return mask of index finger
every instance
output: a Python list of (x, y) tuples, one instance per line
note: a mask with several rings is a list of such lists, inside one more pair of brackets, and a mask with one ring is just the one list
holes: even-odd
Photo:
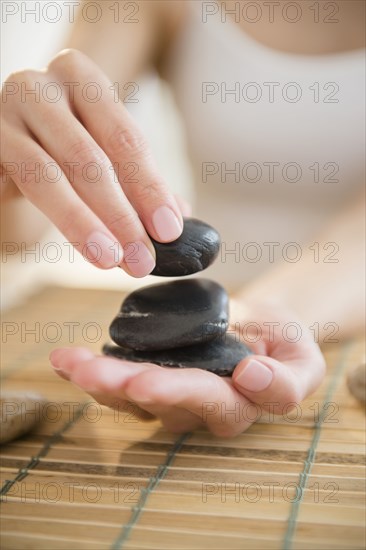
[[(53, 60), (49, 67), (68, 81), (77, 83), (71, 101), (76, 114), (87, 130), (109, 158), (124, 191), (139, 216), (149, 235), (159, 242), (169, 242), (179, 238), (183, 228), (183, 218), (177, 202), (160, 175), (149, 147), (141, 131), (131, 115), (120, 101), (116, 102), (113, 87), (106, 76), (95, 63), (82, 53), (74, 50), (66, 50)], [(100, 93), (100, 100), (93, 102), (86, 101), (83, 92), (88, 85), (94, 85)]]

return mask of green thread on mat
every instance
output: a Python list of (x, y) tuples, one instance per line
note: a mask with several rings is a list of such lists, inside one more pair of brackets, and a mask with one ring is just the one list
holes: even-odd
[(111, 546), (111, 550), (121, 550), (124, 544), (128, 539), (131, 531), (137, 522), (144, 509), (144, 507), (150, 494), (151, 494), (168, 472), (169, 468), (173, 461), (176, 455), (180, 450), (187, 439), (192, 433), (185, 433), (176, 440), (167, 454), (164, 464), (159, 465), (155, 475), (149, 479), (147, 487), (142, 488), (140, 492), (140, 496), (136, 506), (131, 509), (131, 515), (128, 523), (123, 526), (120, 534)]
[(1, 502), (6, 502), (6, 498), (3, 498), (15, 483), (23, 480), (28, 475), (30, 470), (36, 468), (39, 463), (41, 458), (45, 457), (55, 443), (59, 442), (64, 433), (80, 419), (84, 407), (86, 403), (83, 403), (76, 411), (72, 419), (67, 422), (57, 431), (52, 434), (46, 441), (38, 453), (33, 457), (30, 460), (26, 466), (18, 470), (18, 472), (14, 478), (10, 480), (6, 480), (0, 490)]
[(299, 492), (292, 503), (287, 525), (287, 529), (283, 541), (283, 550), (291, 550), (293, 539), (297, 525), (297, 521), (300, 505), (303, 499), (305, 490), (315, 458), (317, 446), (320, 438), (323, 421), (326, 413), (325, 406), (330, 400), (337, 385), (345, 366), (345, 360), (348, 354), (352, 342), (348, 342), (342, 349), (341, 356), (335, 368), (334, 374), (328, 386), (322, 405), (322, 410), (317, 421), (314, 424), (314, 431), (307, 457), (304, 462), (303, 471), (300, 473)]

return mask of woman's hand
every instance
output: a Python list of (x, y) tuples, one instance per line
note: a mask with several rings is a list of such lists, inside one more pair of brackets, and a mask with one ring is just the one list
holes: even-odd
[[(323, 357), (318, 347), (314, 342), (309, 331), (303, 327), (298, 332), (299, 322), (292, 314), (262, 305), (247, 306), (241, 302), (233, 302), (231, 334), (235, 328), (238, 335), (253, 350), (255, 354), (242, 360), (237, 366), (231, 378), (221, 378), (214, 374), (197, 369), (183, 369), (165, 368), (150, 364), (133, 363), (103, 356), (96, 356), (85, 348), (67, 348), (56, 350), (50, 356), (51, 363), (58, 374), (82, 388), (101, 404), (114, 408), (131, 411), (131, 402), (137, 416), (142, 419), (160, 418), (165, 428), (174, 432), (186, 432), (205, 426), (216, 436), (231, 437), (241, 433), (249, 427), (262, 409), (276, 414), (287, 413), (317, 388), (324, 376), (325, 366)], [(295, 333), (290, 324), (297, 329)]]
[(169, 242), (176, 239), (181, 233), (183, 225), (181, 212), (175, 199), (170, 193), (159, 174), (143, 136), (124, 106), (115, 97), (115, 92), (108, 79), (94, 62), (78, 50), (65, 50), (56, 56), (45, 70), (39, 71), (26, 70), (11, 75), (4, 84), (2, 95), (1, 135), (2, 139), (1, 168), (4, 198), (13, 184), (55, 224), (72, 244), (90, 261), (99, 267), (107, 269), (119, 265), (134, 277), (142, 277), (151, 272), (155, 264), (155, 253), (149, 236), (160, 242)]

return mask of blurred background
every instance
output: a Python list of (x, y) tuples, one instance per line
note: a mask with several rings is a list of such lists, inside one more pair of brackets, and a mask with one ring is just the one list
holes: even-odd
[[(39, 287), (48, 284), (81, 287), (100, 287), (130, 290), (154, 282), (158, 282), (156, 277), (150, 277), (139, 280), (128, 276), (120, 269), (104, 271), (97, 269), (86, 261), (76, 251), (72, 264), (69, 260), (69, 247), (63, 244), (66, 239), (52, 226), (38, 246), (40, 253), (35, 262), (35, 256), (30, 253), (11, 256), (1, 263), (2, 292), (1, 307), (6, 309), (18, 303)], [(192, 185), (192, 176), (185, 151), (182, 124), (169, 89), (155, 74), (148, 74), (138, 84), (137, 103), (125, 104), (143, 130), (150, 144), (161, 171), (167, 180), (173, 192), (179, 194), (189, 201), (193, 202)], [(58, 51), (64, 48), (71, 25), (67, 19), (67, 10), (62, 10), (63, 15), (58, 22), (48, 23), (42, 16), (37, 23), (33, 17), (27, 17), (26, 23), (21, 21), (21, 9), (13, 15), (8, 15), (4, 25), (4, 11), (1, 38), (1, 85), (12, 72), (27, 68), (42, 69)], [(37, 2), (27, 0), (27, 9), (31, 10)], [(51, 260), (56, 257), (57, 251), (62, 251), (61, 259), (55, 262)], [(7, 4), (14, 6), (25, 2), (17, 0)], [(48, 243), (57, 243), (60, 247), (51, 247)], [(49, 19), (54, 19), (50, 11)]]

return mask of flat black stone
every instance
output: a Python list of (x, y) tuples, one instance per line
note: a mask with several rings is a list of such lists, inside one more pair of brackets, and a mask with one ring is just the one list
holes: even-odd
[(138, 350), (161, 350), (198, 344), (224, 335), (228, 326), (228, 297), (226, 291), (218, 283), (205, 279), (188, 279), (153, 285), (137, 290), (128, 295), (122, 304), (120, 312), (113, 321), (109, 330), (111, 338), (118, 345)]
[(134, 362), (147, 362), (166, 367), (183, 368), (196, 368), (212, 372), (220, 376), (230, 376), (239, 361), (252, 352), (241, 342), (237, 342), (233, 336), (227, 334), (221, 338), (197, 345), (188, 347), (184, 347), (161, 351), (134, 351), (130, 349), (116, 346), (111, 344), (106, 344), (103, 348), (103, 354)]
[(184, 226), (182, 234), (178, 239), (170, 243), (159, 243), (152, 239), (152, 242), (156, 252), (156, 265), (151, 274), (154, 275), (170, 277), (173, 276), (186, 276), (203, 270), (213, 263), (218, 254), (220, 246), (220, 237), (217, 231), (207, 224), (199, 220), (192, 218), (184, 218)]

